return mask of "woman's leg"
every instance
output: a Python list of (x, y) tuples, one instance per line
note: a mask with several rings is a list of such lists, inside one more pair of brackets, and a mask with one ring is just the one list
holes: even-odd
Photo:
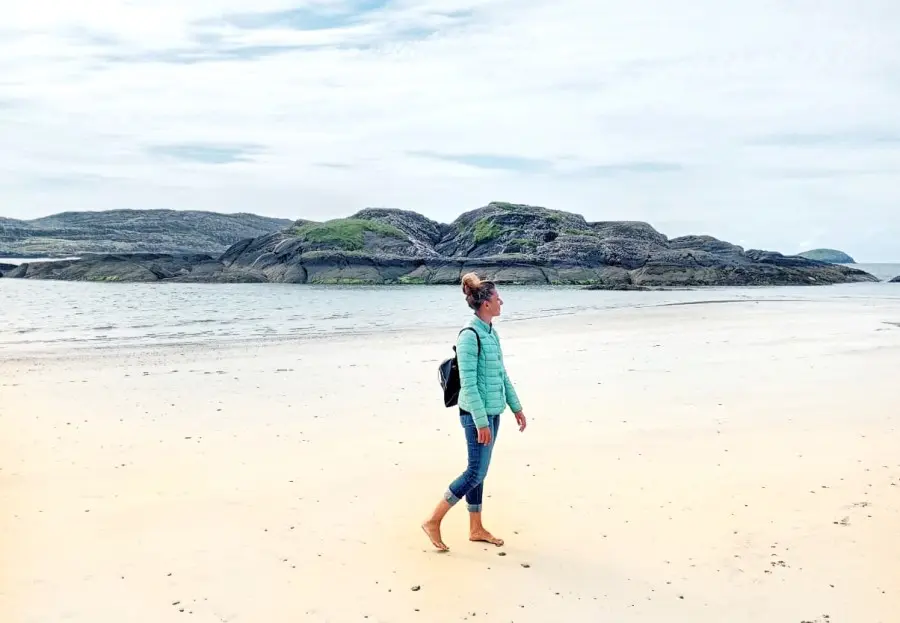
[(492, 435), (488, 459), (481, 467), (480, 479), (478, 485), (471, 490), (466, 496), (470, 519), (470, 540), (488, 542), (498, 546), (503, 545), (503, 540), (493, 536), (482, 524), (482, 505), (484, 484), (491, 458), (493, 447), (496, 441), (499, 425), (500, 416), (496, 415), (489, 418)]
[(445, 499), (441, 499), (435, 508), (430, 518), (423, 523), (421, 527), (436, 548), (440, 551), (447, 551), (450, 549), (442, 540), (440, 528), (442, 520), (452, 506)]
[(489, 416), (488, 421), (492, 438), (490, 443), (486, 446), (482, 445), (482, 458), (479, 462), (477, 471), (474, 475), (474, 479), (478, 483), (465, 494), (468, 510), (471, 513), (480, 513), (482, 509), (484, 483), (491, 461), (493, 448), (497, 437), (499, 421), (499, 415)]
[[(466, 470), (451, 482), (441, 501), (436, 506), (431, 517), (421, 526), (432, 542), (439, 550), (445, 551), (449, 549), (442, 541), (440, 531), (440, 524), (445, 514), (465, 496), (471, 508), (472, 504), (470, 492), (480, 484), (486, 473), (493, 445), (493, 438), (491, 443), (486, 445), (478, 443), (477, 430), (470, 415), (461, 413), (460, 418), (465, 434), (467, 450), (467, 465)], [(492, 434), (496, 427), (492, 424)]]

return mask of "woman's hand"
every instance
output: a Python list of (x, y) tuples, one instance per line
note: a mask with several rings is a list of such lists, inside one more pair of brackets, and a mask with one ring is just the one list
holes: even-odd
[(519, 431), (522, 432), (525, 430), (527, 424), (525, 415), (523, 411), (515, 412), (515, 419), (519, 426)]
[(490, 444), (492, 437), (491, 430), (489, 426), (485, 426), (487, 427), (477, 429), (477, 437), (478, 443), (485, 445)]

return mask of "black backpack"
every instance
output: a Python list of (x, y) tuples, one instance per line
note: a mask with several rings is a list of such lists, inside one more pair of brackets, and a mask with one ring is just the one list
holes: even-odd
[[(439, 382), (443, 390), (444, 401), (445, 407), (451, 407), (457, 405), (460, 389), (460, 381), (457, 355), (454, 356), (443, 361), (439, 366)], [(478, 354), (480, 355), (481, 344), (480, 337), (473, 327), (467, 327), (459, 331), (471, 330), (475, 333), (478, 346)], [(456, 345), (453, 346), (454, 354), (456, 351)]]

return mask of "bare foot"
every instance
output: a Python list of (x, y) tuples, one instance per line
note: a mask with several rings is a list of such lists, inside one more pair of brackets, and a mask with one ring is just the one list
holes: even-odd
[(440, 532), (440, 524), (432, 521), (427, 521), (420, 526), (429, 538), (433, 545), (440, 551), (444, 552), (449, 551), (449, 547), (443, 543)]
[(470, 533), (470, 541), (479, 542), (485, 542), (490, 543), (498, 547), (502, 546), (505, 542), (503, 540), (495, 537), (485, 529), (477, 530)]

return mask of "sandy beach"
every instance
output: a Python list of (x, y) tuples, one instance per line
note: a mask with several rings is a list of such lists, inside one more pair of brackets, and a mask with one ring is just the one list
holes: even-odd
[(464, 504), (450, 512), (444, 530), (450, 554), (436, 554), (418, 526), (465, 463), (464, 440), (456, 412), (442, 408), (435, 366), (449, 354), (455, 331), (426, 330), (282, 342), (0, 354), (0, 621), (7, 623), (323, 622), (564, 621), (897, 623), (900, 619), (900, 421), (896, 389), (900, 361), (900, 302), (847, 301), (666, 305), (500, 324), (507, 365), (530, 420), (527, 432), (519, 433), (509, 412), (503, 418), (485, 492), (485, 525), (507, 543), (502, 549), (468, 542)]

